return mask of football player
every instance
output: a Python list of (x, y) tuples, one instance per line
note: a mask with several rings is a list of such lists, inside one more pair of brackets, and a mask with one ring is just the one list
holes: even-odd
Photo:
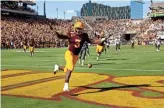
[[(78, 21), (73, 25), (74, 29), (71, 33), (70, 31), (67, 35), (64, 35), (56, 31), (55, 32), (56, 36), (61, 39), (68, 39), (69, 41), (69, 45), (68, 49), (65, 54), (66, 65), (64, 66), (60, 66), (56, 64), (54, 66), (54, 74), (59, 70), (61, 70), (65, 72), (66, 72), (64, 88), (63, 87), (63, 91), (69, 91), (69, 82), (71, 75), (71, 74), (74, 69), (76, 63), (78, 59), (78, 56), (80, 52), (82, 47), (83, 47), (84, 42), (93, 43), (99, 43), (103, 40), (93, 40), (89, 39), (88, 34), (86, 33), (84, 33), (84, 26), (85, 26), (82, 22)], [(53, 30), (52, 26), (50, 24), (50, 28)]]

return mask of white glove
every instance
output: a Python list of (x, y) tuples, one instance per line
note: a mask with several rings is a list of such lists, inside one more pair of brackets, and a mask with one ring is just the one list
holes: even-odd
[(101, 42), (105, 41), (105, 38), (103, 38), (102, 37)]
[(88, 47), (89, 46), (92, 44), (88, 43)]

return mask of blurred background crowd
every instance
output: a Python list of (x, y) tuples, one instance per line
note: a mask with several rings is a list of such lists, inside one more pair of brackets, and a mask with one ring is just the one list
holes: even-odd
[[(85, 30), (89, 35), (90, 38), (94, 38), (96, 33), (96, 35), (101, 35), (99, 34), (104, 33), (105, 37), (109, 38), (111, 41), (122, 37), (122, 42), (128, 43), (129, 41), (133, 39), (139, 45), (144, 45), (149, 44), (149, 42), (154, 40), (157, 36), (157, 32), (160, 31), (164, 32), (164, 20), (161, 18), (155, 19), (151, 18), (143, 19), (130, 19), (129, 17), (125, 18), (120, 17), (120, 19), (116, 18), (117, 19), (104, 19), (93, 21), (85, 19), (85, 17), (78, 17), (74, 19), (70, 20), (62, 19), (56, 19), (38, 18), (38, 14), (36, 18), (31, 18), (27, 14), (20, 15), (20, 13), (16, 11), (18, 10), (21, 12), (29, 12), (32, 14), (38, 13), (36, 11), (29, 7), (28, 8), (28, 3), (16, 2), (7, 2), (3, 1), (2, 3), (1, 1), (1, 8), (4, 9), (9, 9), (7, 10), (3, 10), (1, 16), (2, 14), (1, 21), (1, 48), (4, 49), (22, 48), (24, 41), (29, 39), (34, 38), (35, 42), (35, 47), (37, 48), (62, 47), (67, 47), (68, 45), (68, 41), (59, 39), (56, 37), (54, 31), (50, 29), (49, 24), (50, 23), (52, 23), (53, 27), (58, 29), (59, 32), (63, 34), (67, 34), (68, 32), (72, 30), (72, 26), (75, 21), (77, 20), (81, 20), (86, 25)], [(117, 8), (116, 10), (122, 9), (123, 10), (118, 12), (126, 12), (126, 9), (130, 9), (126, 6), (125, 8), (123, 7)], [(126, 39), (126, 34), (136, 34), (133, 36), (129, 38), (131, 39)], [(94, 3), (94, 8), (98, 7), (98, 8), (102, 7), (95, 4)], [(85, 9), (85, 5), (83, 5), (82, 10), (83, 12)], [(12, 11), (10, 10), (15, 10), (16, 14)], [(108, 7), (107, 10), (108, 10), (112, 8)], [(27, 16), (29, 17), (21, 17), (23, 16)]]

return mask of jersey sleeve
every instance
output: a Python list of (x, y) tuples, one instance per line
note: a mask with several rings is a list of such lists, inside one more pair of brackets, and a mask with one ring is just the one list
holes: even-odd
[(87, 33), (82, 34), (85, 36), (85, 41), (89, 43), (91, 43), (91, 39), (90, 41), (89, 37)]
[(71, 36), (67, 33), (66, 35), (58, 33), (57, 31), (56, 34), (59, 39), (69, 39), (70, 37), (68, 36)]
[(67, 34), (68, 38), (69, 37), (71, 36), (71, 32), (69, 31)]

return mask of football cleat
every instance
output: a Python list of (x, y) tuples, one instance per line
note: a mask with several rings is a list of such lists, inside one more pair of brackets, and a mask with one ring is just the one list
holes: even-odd
[(69, 86), (64, 86), (63, 91), (70, 91), (68, 87)]
[(68, 88), (66, 89), (63, 88), (63, 91), (68, 92), (70, 91)]
[(56, 74), (56, 73), (59, 69), (59, 67), (56, 63), (54, 66), (54, 74)]
[(99, 61), (99, 57), (98, 56), (96, 60)]

